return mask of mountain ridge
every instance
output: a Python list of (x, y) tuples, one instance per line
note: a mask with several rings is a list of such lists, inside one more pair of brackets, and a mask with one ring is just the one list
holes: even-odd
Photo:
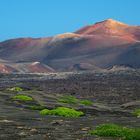
[[(83, 69), (86, 70), (97, 67), (106, 69), (115, 65), (130, 65), (136, 68), (140, 68), (140, 61), (139, 63), (140, 55), (140, 26), (130, 26), (126, 24), (110, 19), (93, 24), (89, 26), (84, 27), (72, 33), (59, 34), (55, 36), (43, 38), (20, 38), (8, 40), (0, 42), (0, 64), (7, 66), (8, 68), (11, 67), (10, 71), (13, 69), (20, 72), (20, 68), (17, 68), (19, 64), (24, 66), (24, 63), (33, 63), (38, 62), (41, 64), (33, 68), (31, 72), (42, 72), (65, 71), (69, 71), (74, 70), (74, 68), (81, 70)], [(25, 66), (25, 71), (30, 72), (29, 67)], [(14, 64), (18, 64), (16, 68), (14, 68)], [(0, 72), (4, 72), (1, 70), (0, 68)], [(38, 71), (34, 71), (35, 68)]]

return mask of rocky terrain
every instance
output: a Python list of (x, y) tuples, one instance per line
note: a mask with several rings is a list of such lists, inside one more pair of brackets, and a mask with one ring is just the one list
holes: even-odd
[[(106, 138), (94, 136), (89, 135), (89, 131), (97, 126), (97, 125), (105, 123), (113, 123), (118, 124), (129, 127), (133, 127), (140, 128), (140, 119), (132, 115), (132, 111), (140, 107), (140, 71), (132, 69), (117, 69), (116, 67), (111, 70), (107, 71), (103, 71), (79, 72), (74, 73), (72, 72), (61, 73), (41, 74), (0, 74), (0, 79), (0, 140), (94, 140), (117, 140), (112, 138)], [(40, 106), (44, 107), (48, 109), (53, 109), (57, 107), (66, 107), (73, 108), (80, 111), (84, 112), (85, 115), (77, 118), (69, 118), (51, 115), (41, 115), (38, 110), (33, 109), (29, 108), (32, 106)], [(87, 105), (78, 103), (72, 104), (60, 102), (60, 99), (66, 95), (75, 98), (80, 101), (85, 99), (93, 102), (93, 104)], [(34, 99), (32, 101), (28, 101), (12, 100), (17, 95), (26, 95), (31, 97)], [(14, 87), (18, 87), (16, 91)], [(120, 138), (116, 139), (120, 140)]]

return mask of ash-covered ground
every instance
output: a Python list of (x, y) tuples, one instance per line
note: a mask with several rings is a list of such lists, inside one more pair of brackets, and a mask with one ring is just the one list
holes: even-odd
[[(135, 109), (140, 107), (140, 70), (121, 70), (119, 71), (108, 71), (73, 73), (63, 73), (41, 74), (1, 74), (0, 77), (0, 140), (109, 140), (109, 138), (101, 138), (93, 136), (90, 136), (88, 132), (92, 129), (94, 129), (97, 125), (105, 123), (113, 123), (118, 124), (129, 127), (140, 127), (140, 118), (134, 117), (131, 112)], [(54, 108), (63, 106), (64, 107), (74, 108), (77, 110), (82, 111), (86, 114), (84, 116), (77, 118), (68, 118), (56, 116), (47, 116), (40, 115), (39, 110), (35, 110), (29, 109), (29, 106), (35, 106), (33, 105), (43, 106), (49, 109), (54, 109)], [(89, 106), (80, 104), (74, 104), (62, 103), (58, 100), (65, 95), (73, 96), (79, 100), (83, 100), (87, 99), (93, 102), (93, 104)], [(16, 95), (28, 95), (34, 99), (31, 101), (24, 101), (12, 100), (12, 97)], [(14, 87), (20, 87), (24, 90), (20, 91), (10, 91), (9, 89)], [(114, 140), (111, 137), (110, 140)]]

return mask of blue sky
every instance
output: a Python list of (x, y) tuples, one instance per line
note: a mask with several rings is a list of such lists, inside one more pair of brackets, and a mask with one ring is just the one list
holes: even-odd
[(54, 35), (66, 32), (71, 32), (76, 30), (86, 25), (95, 23), (95, 22), (110, 18), (124, 22), (131, 25), (140, 25), (140, 0), (0, 0), (0, 41), (12, 38), (25, 37), (45, 37)]

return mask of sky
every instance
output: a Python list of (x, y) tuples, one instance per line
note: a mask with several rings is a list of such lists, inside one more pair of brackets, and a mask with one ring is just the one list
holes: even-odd
[(84, 26), (93, 24), (100, 21), (107, 19), (112, 19), (116, 20), (132, 25), (140, 25), (140, 0), (0, 0), (0, 41), (14, 38), (25, 37), (32, 37), (36, 38), (41, 37), (46, 37), (67, 32), (73, 32)]

